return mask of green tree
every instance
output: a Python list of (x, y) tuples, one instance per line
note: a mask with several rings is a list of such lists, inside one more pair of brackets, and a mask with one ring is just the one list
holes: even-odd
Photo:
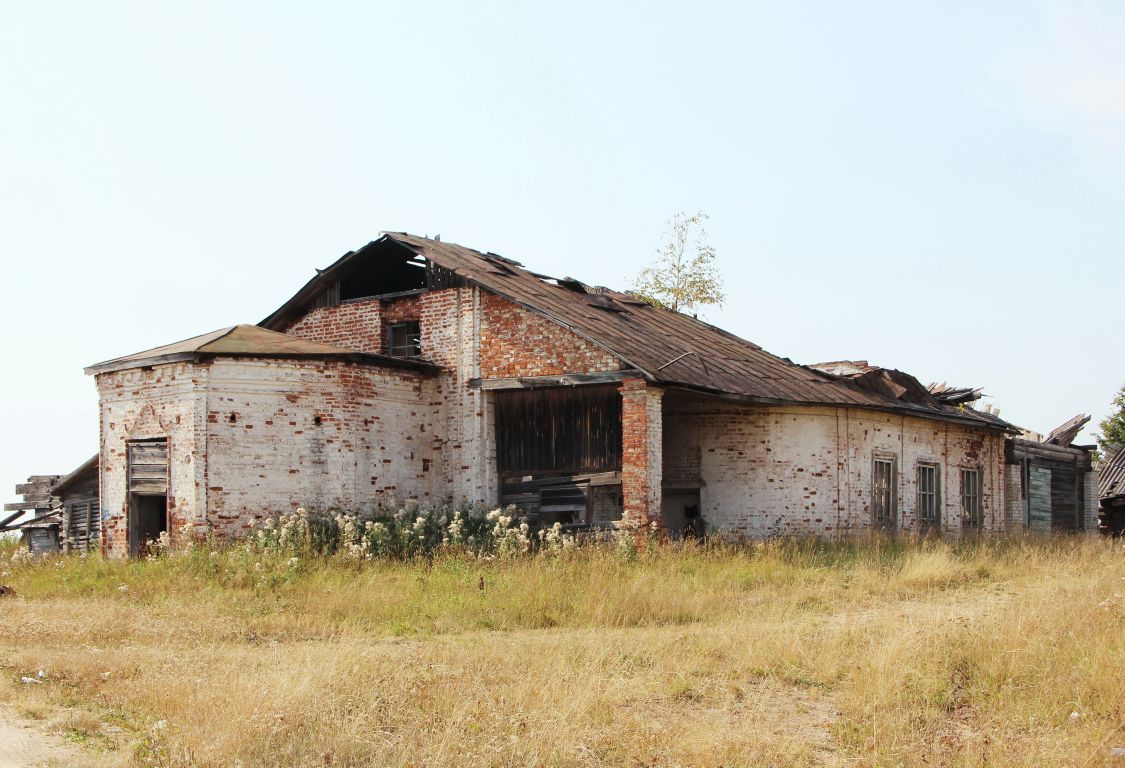
[(721, 278), (715, 265), (716, 251), (708, 242), (704, 223), (709, 217), (701, 211), (690, 216), (680, 212), (669, 221), (665, 244), (656, 250), (657, 258), (655, 262), (641, 271), (631, 292), (649, 303), (676, 311), (687, 312), (699, 306), (723, 304), (724, 297)]
[(1114, 398), (1112, 402), (1113, 411), (1099, 423), (1100, 434), (1096, 437), (1102, 454), (1108, 457), (1117, 447), (1125, 447), (1125, 385), (1123, 385)]

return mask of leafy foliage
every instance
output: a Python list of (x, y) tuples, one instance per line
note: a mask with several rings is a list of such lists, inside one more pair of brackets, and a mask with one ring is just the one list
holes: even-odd
[(666, 243), (656, 251), (658, 259), (639, 273), (633, 293), (651, 304), (677, 311), (687, 312), (699, 306), (721, 305), (725, 297), (722, 288), (722, 281), (715, 263), (716, 251), (708, 242), (704, 223), (709, 217), (701, 211), (689, 216), (681, 212), (668, 222), (669, 230)]
[(1121, 447), (1125, 447), (1125, 385), (1123, 385), (1113, 399), (1113, 412), (1099, 423), (1100, 434), (1096, 438), (1102, 453), (1108, 456)]

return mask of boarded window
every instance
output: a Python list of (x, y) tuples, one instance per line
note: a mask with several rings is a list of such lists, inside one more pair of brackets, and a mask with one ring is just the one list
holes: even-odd
[(503, 474), (568, 473), (618, 471), (621, 467), (621, 398), (614, 386), (593, 385), (580, 387), (495, 392), (495, 415), (498, 470)]
[(99, 519), (96, 499), (86, 499), (66, 504), (66, 513), (64, 517), (66, 524), (66, 537), (69, 549), (73, 551), (96, 551), (98, 546), (99, 528)]
[(923, 530), (940, 528), (940, 503), (938, 466), (933, 464), (919, 464), (917, 472), (918, 504), (918, 517)]
[(130, 493), (165, 495), (168, 491), (168, 444), (166, 440), (153, 440), (155, 441), (132, 442), (127, 444), (128, 460), (128, 485)]
[(1080, 480), (1076, 466), (1069, 462), (1051, 462), (1051, 531), (1079, 531), (1082, 526), (1082, 500)]
[(416, 357), (421, 355), (421, 343), (420, 326), (418, 321), (406, 321), (388, 325), (388, 340), (387, 347), (389, 356), (402, 357)]
[(557, 522), (565, 526), (587, 523), (588, 501), (588, 487), (574, 484), (540, 488), (539, 513), (539, 526), (548, 527)]
[(878, 457), (874, 459), (873, 472), (872, 506), (874, 527), (879, 530), (894, 530), (896, 523), (895, 494), (895, 459), (886, 457)]
[(28, 549), (31, 553), (54, 553), (59, 551), (59, 533), (57, 525), (47, 527), (33, 527), (26, 529), (26, 533)]
[(981, 524), (981, 500), (980, 469), (961, 469), (961, 491), (962, 525), (963, 529), (972, 530), (978, 530)]

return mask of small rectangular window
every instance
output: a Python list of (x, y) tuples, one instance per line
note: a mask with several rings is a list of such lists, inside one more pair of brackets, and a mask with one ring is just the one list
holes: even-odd
[(962, 525), (963, 529), (972, 530), (980, 529), (981, 520), (980, 469), (961, 469), (961, 491)]
[(874, 458), (872, 500), (873, 524), (876, 529), (883, 530), (894, 530), (896, 523), (895, 496), (895, 460), (891, 458), (878, 458)]
[(416, 357), (421, 355), (421, 348), (420, 327), (418, 321), (406, 321), (388, 325), (388, 341), (387, 345), (388, 355), (398, 357)]
[(934, 464), (919, 464), (917, 472), (918, 502), (918, 515), (922, 531), (940, 528), (940, 502), (938, 466)]

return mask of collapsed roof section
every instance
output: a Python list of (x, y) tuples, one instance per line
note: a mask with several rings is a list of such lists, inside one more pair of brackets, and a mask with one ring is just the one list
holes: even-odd
[(1078, 414), (1066, 422), (1052, 430), (1043, 441), (1046, 444), (1062, 446), (1070, 446), (1084, 426), (1090, 421), (1091, 416), (1084, 414)]
[[(764, 404), (798, 403), (855, 406), (968, 423), (1011, 432), (1014, 427), (993, 415), (947, 404), (932, 396), (915, 380), (896, 371), (886, 382), (859, 382), (801, 365), (768, 353), (756, 344), (690, 316), (648, 304), (634, 295), (586, 284), (572, 278), (555, 278), (525, 269), (519, 262), (451, 243), (400, 233), (387, 233), (357, 251), (350, 252), (316, 275), (299, 292), (259, 324), (273, 330), (284, 330), (292, 320), (324, 302), (325, 295), (334, 295), (340, 301), (352, 279), (368, 281), (373, 264), (382, 262), (390, 275), (393, 261), (405, 261), (424, 268), (426, 289), (474, 284), (548, 318), (610, 352), (652, 382)], [(382, 286), (371, 285), (366, 296), (384, 295), (403, 290), (396, 280)], [(903, 397), (899, 390), (908, 390), (912, 397)]]
[(928, 391), (941, 403), (949, 405), (959, 405), (974, 402), (982, 397), (982, 388), (962, 387), (953, 387), (944, 382), (939, 384), (933, 383), (928, 387)]

